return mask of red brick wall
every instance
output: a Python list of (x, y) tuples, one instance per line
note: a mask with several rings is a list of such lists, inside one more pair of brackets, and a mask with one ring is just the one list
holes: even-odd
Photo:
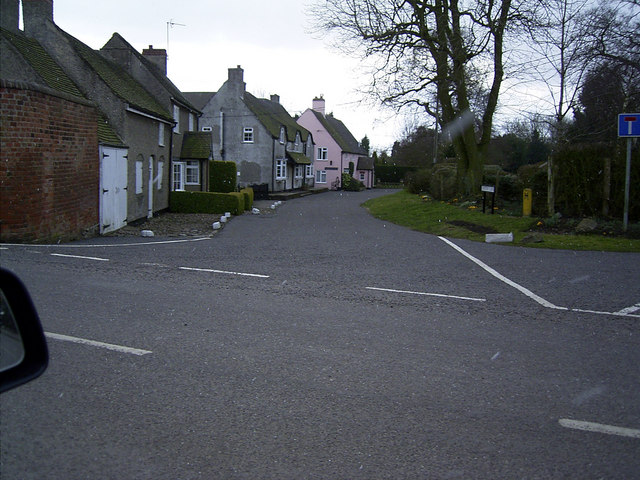
[(4, 242), (14, 241), (25, 242), (46, 242), (72, 239), (97, 233), (99, 221), (99, 184), (100, 174), (97, 131), (97, 110), (87, 102), (74, 101), (72, 97), (53, 95), (47, 89), (5, 82), (0, 85), (0, 221), (0, 240)]

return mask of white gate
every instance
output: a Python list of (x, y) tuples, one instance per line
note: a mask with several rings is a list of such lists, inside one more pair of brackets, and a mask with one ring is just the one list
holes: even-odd
[(100, 209), (100, 233), (102, 234), (114, 231), (126, 225), (127, 217), (127, 149), (108, 147), (100, 147), (101, 165), (101, 169), (100, 182), (101, 186)]

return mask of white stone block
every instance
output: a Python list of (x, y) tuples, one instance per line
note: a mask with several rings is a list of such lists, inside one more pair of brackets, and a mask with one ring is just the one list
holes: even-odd
[(511, 232), (507, 234), (486, 234), (485, 241), (487, 243), (509, 242), (513, 242), (513, 233)]
[(217, 230), (221, 228), (221, 223), (219, 222), (215, 222), (212, 224), (212, 228), (215, 230)]
[(141, 232), (141, 236), (144, 237), (154, 237), (154, 232), (150, 230), (142, 230)]

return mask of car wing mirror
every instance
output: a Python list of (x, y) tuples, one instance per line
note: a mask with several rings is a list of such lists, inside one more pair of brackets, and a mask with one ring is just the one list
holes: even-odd
[(15, 274), (4, 268), (0, 268), (0, 393), (23, 384), (38, 377), (46, 370), (48, 363), (48, 351), (45, 336), (37, 313), (27, 289)]

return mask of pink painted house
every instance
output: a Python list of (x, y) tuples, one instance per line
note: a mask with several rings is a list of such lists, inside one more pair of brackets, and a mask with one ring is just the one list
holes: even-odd
[(297, 123), (312, 133), (316, 149), (314, 160), (315, 180), (315, 187), (325, 186), (331, 189), (338, 189), (341, 185), (341, 173), (350, 171), (350, 164), (353, 164), (353, 176), (364, 184), (366, 188), (372, 188), (374, 184), (374, 163), (372, 158), (368, 157), (368, 152), (361, 147), (342, 121), (325, 112), (325, 100), (321, 96), (313, 99), (312, 108), (307, 110), (297, 119)]

